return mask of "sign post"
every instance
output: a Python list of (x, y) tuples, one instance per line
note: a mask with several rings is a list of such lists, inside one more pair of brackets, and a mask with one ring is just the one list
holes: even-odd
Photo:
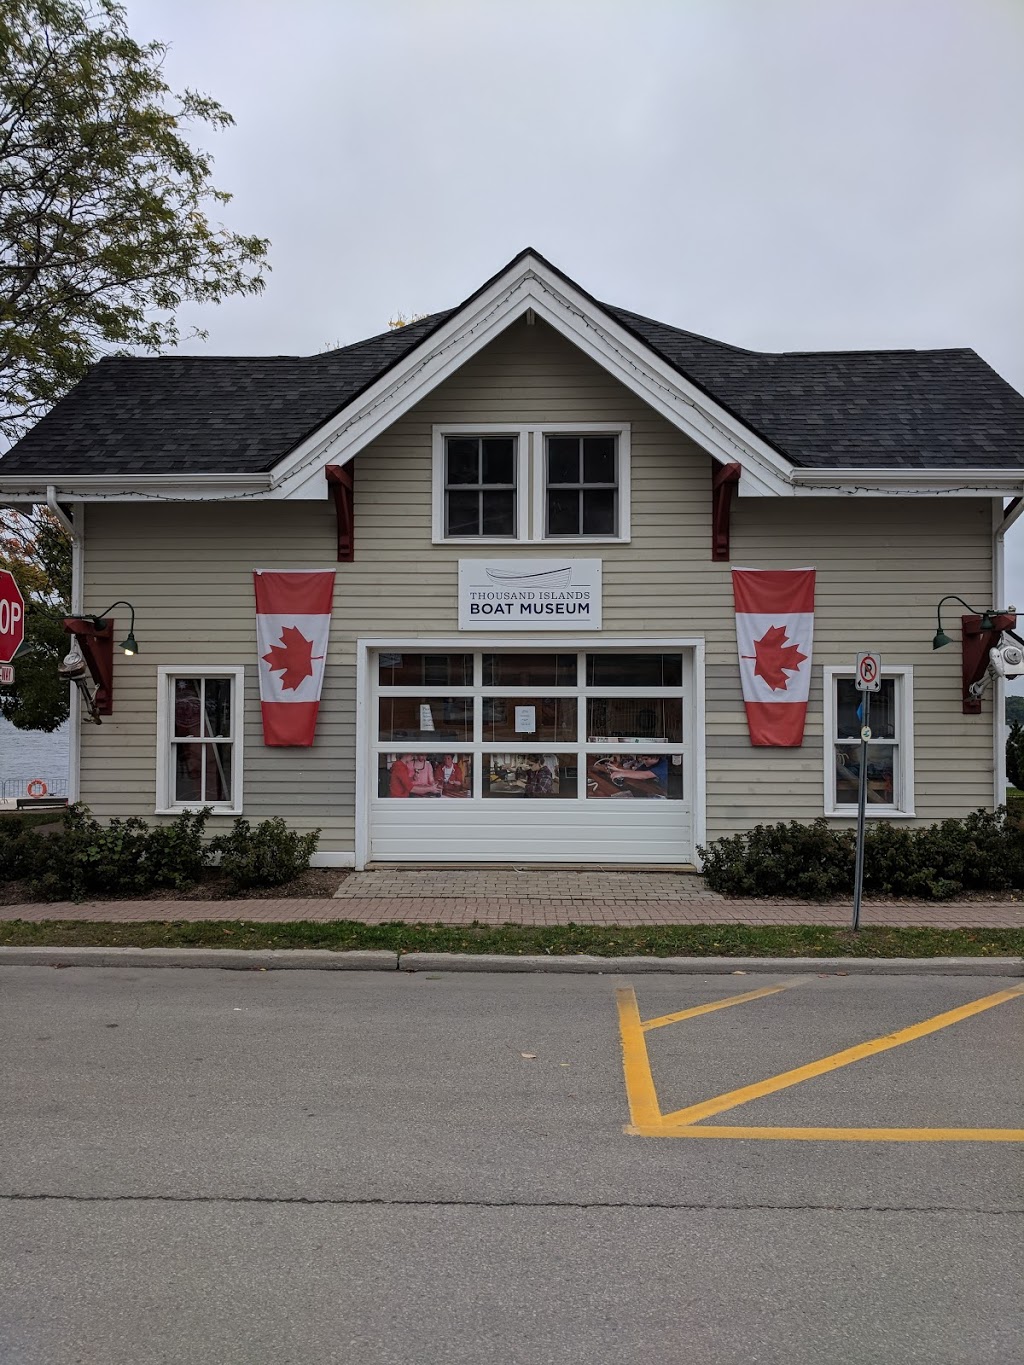
[(0, 664), (10, 664), (24, 639), (25, 631), (25, 602), (19, 587), (12, 574), (6, 570), (0, 570)]
[(881, 684), (881, 659), (877, 653), (859, 653), (856, 662), (856, 688), (862, 695), (859, 768), (853, 913), (851, 928), (858, 931), (863, 889), (865, 825), (867, 788), (868, 745), (871, 738), (870, 719), (870, 693), (879, 691)]

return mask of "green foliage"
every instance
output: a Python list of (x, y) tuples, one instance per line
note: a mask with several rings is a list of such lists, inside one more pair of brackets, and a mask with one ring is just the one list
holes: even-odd
[[(948, 899), (972, 892), (1024, 890), (1024, 831), (1004, 807), (993, 813), (979, 810), (961, 820), (951, 819), (927, 826), (908, 828), (881, 821), (868, 825), (865, 841), (865, 891), (876, 896)], [(833, 828), (821, 817), (807, 826), (796, 822), (759, 826), (700, 849), (708, 887), (723, 894), (738, 896), (779, 896), (802, 899), (827, 899), (852, 895), (855, 843), (853, 831)]]
[(26, 601), (25, 642), (15, 664), (15, 685), (0, 689), (0, 713), (19, 729), (54, 731), (67, 719), (69, 711), (69, 685), (58, 676), (57, 666), (69, 648), (69, 638), (63, 630), (63, 620), (71, 610), (71, 542), (62, 525), (46, 507), (36, 507), (30, 516), (11, 511), (0, 512), (0, 567), (12, 572)]
[[(1019, 723), (1024, 723), (1024, 695), (1015, 695), (1007, 693), (1005, 704), (1005, 719), (1008, 724)], [(1012, 685), (1017, 679), (1009, 679), (1007, 685)]]
[(32, 876), (39, 862), (42, 837), (32, 828), (12, 818), (0, 819), (0, 881), (16, 880)]
[(221, 855), (220, 870), (229, 880), (234, 892), (252, 887), (279, 885), (291, 880), (307, 869), (318, 844), (320, 829), (302, 835), (289, 829), (281, 817), (265, 820), (252, 829), (248, 820), (240, 817), (234, 821), (232, 832), (213, 841), (212, 848)]
[(1016, 788), (1024, 788), (1024, 723), (1018, 720), (1011, 724), (1006, 743), (1006, 762), (1007, 780)]
[(6, 0), (0, 10), (0, 432), (12, 439), (64, 394), (101, 354), (128, 348), (156, 352), (179, 341), (174, 312), (185, 301), (217, 303), (230, 296), (260, 292), (267, 240), (230, 231), (206, 216), (231, 198), (211, 184), (212, 158), (189, 140), (197, 128), (224, 129), (233, 119), (215, 100), (188, 89), (175, 95), (162, 76), (167, 44), (135, 42), (128, 33), (125, 8), (116, 0)]
[(170, 826), (152, 827), (139, 818), (115, 819), (105, 826), (94, 819), (85, 806), (68, 806), (59, 835), (38, 836), (40, 853), (34, 869), (33, 893), (46, 900), (81, 900), (90, 895), (120, 894), (128, 897), (165, 886), (180, 890), (193, 884), (210, 859), (210, 846), (203, 843), (202, 835), (211, 811), (180, 814)]

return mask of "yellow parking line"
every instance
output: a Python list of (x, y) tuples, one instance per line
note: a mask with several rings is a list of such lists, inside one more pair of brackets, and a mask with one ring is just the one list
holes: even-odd
[(788, 989), (787, 984), (770, 987), (765, 987), (742, 994), (650, 1019), (641, 1023), (641, 1028), (645, 1032), (705, 1014), (714, 1012), (741, 1003), (765, 997)]
[(647, 1127), (660, 1124), (661, 1116), (634, 991), (630, 988), (623, 988), (616, 991), (623, 1056), (624, 1074), (631, 1119), (634, 1125)]
[[(749, 1102), (894, 1048), (936, 1032), (962, 1020), (990, 1009), (1024, 994), (1023, 983), (972, 1002), (895, 1032), (855, 1046), (760, 1082), (740, 1088), (665, 1115), (661, 1121), (662, 1128), (677, 1130)], [(638, 1127), (645, 1121), (634, 1119)], [(938, 1133), (951, 1130), (930, 1130)]]
[(627, 1131), (641, 1136), (737, 1139), (932, 1142), (936, 1141), (957, 1142), (1024, 1142), (1024, 1129), (918, 1128), (763, 1127), (720, 1126), (687, 1124), (673, 1127), (668, 1121), (655, 1125), (634, 1125)]

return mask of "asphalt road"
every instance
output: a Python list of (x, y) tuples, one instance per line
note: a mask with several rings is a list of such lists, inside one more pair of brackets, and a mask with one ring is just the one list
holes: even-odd
[[(741, 977), (444, 975), (6, 968), (0, 971), (0, 1364), (5, 1365), (288, 1365), (596, 1364), (700, 1365), (1012, 1365), (1024, 1337), (1019, 1252), (1024, 1222), (1024, 1143), (740, 1140), (631, 1136), (615, 990), (632, 984), (643, 1020), (788, 980), (785, 991), (647, 1032), (650, 1069), (664, 1113), (733, 1090), (1015, 986), (1004, 978)], [(721, 1113), (712, 1123), (777, 1126), (1024, 1129), (1024, 995), (899, 1047)]]

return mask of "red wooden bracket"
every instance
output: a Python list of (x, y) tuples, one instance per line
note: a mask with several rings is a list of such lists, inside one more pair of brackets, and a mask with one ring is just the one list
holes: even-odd
[(337, 519), (337, 562), (354, 562), (354, 475), (352, 461), (343, 466), (326, 465), (325, 472), (334, 501)]
[(96, 687), (95, 704), (97, 714), (108, 716), (113, 714), (112, 694), (113, 690), (113, 639), (114, 623), (111, 618), (96, 626), (91, 619), (75, 618), (66, 618), (63, 623), (65, 631), (75, 637)]
[(982, 616), (975, 614), (962, 616), (962, 714), (980, 714), (982, 709), (981, 699), (971, 695), (970, 688), (984, 677), (989, 665), (989, 651), (999, 643), (1002, 632), (1016, 628), (1017, 618), (1015, 612), (992, 615), (993, 629), (982, 631), (981, 626)]
[(728, 561), (730, 557), (730, 519), (732, 499), (739, 483), (742, 466), (738, 463), (723, 465), (713, 462), (712, 501), (712, 560), (717, 561)]

